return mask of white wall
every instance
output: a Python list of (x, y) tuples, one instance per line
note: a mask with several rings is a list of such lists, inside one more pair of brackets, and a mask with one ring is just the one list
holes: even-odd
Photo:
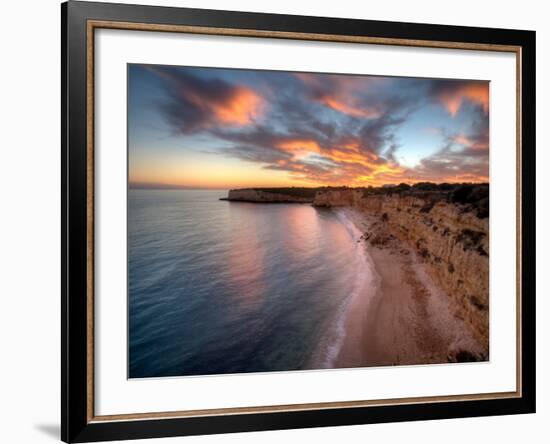
[[(2, 206), (0, 221), (0, 339), (2, 358), (0, 366), (0, 441), (8, 443), (32, 443), (55, 442), (59, 428), (59, 342), (60, 208), (59, 63), (59, 2), (55, 0), (29, 0), (3, 3), (0, 48), (0, 195)], [(550, 288), (547, 276), (548, 261), (542, 262), (544, 249), (550, 247), (548, 231), (543, 228), (550, 225), (548, 202), (542, 192), (550, 192), (550, 175), (544, 175), (543, 166), (550, 161), (548, 126), (549, 115), (543, 100), (549, 98), (550, 31), (545, 3), (538, 0), (496, 1), (463, 0), (452, 3), (433, 0), (369, 2), (341, 0), (322, 3), (318, 0), (282, 0), (261, 2), (255, 0), (149, 1), (150, 4), (401, 21), (528, 29), (537, 30), (537, 113), (538, 197), (537, 233), (538, 245), (538, 411), (536, 415), (329, 428), (158, 440), (154, 442), (229, 443), (336, 441), (349, 443), (417, 441), (422, 443), (513, 442), (531, 437), (531, 442), (544, 442), (548, 437), (548, 422), (550, 418), (550, 385), (544, 375), (550, 371), (548, 339), (550, 327), (542, 315), (550, 309), (547, 299)]]

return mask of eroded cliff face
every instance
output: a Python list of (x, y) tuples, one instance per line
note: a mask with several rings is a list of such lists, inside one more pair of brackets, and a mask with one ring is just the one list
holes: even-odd
[(313, 198), (266, 191), (259, 189), (238, 189), (229, 191), (227, 200), (234, 201), (238, 201), (262, 203), (308, 203), (312, 202)]
[(317, 192), (313, 201), (313, 206), (324, 207), (354, 206), (359, 206), (359, 201), (362, 200), (363, 191), (358, 189), (347, 189), (343, 190), (321, 190)]
[(464, 205), (453, 203), (433, 193), (419, 193), (412, 195), (395, 193), (391, 194), (368, 194), (364, 190), (351, 189), (347, 190), (318, 191), (312, 205), (328, 207), (350, 206), (361, 210), (372, 219), (369, 231), (363, 235), (372, 245), (381, 246), (395, 238), (405, 242), (416, 254), (426, 267), (435, 283), (450, 297), (454, 315), (470, 327), (474, 336), (488, 358), (489, 340), (489, 225), (489, 217), (479, 217), (477, 213)]

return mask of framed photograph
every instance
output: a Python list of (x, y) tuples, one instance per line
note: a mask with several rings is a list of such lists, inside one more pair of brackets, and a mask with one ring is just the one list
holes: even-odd
[(62, 5), (62, 440), (80, 442), (526, 413), (535, 412), (535, 32), (525, 31), (69, 1)]

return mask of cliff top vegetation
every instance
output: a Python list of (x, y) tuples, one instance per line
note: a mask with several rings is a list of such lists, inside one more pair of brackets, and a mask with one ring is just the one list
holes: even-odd
[(363, 196), (380, 195), (390, 196), (396, 194), (402, 197), (410, 196), (420, 198), (426, 201), (423, 211), (429, 212), (436, 203), (442, 201), (460, 205), (465, 212), (474, 212), (480, 218), (485, 218), (489, 216), (489, 183), (444, 183), (420, 182), (412, 185), (404, 183), (397, 185), (387, 185), (380, 187), (366, 187), (352, 188), (344, 186), (334, 187), (303, 187), (247, 188), (262, 191), (266, 193), (275, 193), (289, 196), (313, 199), (318, 192), (350, 190), (363, 190)]

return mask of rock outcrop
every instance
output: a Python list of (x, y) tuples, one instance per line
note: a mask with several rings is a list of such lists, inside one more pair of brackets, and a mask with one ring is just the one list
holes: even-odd
[(314, 193), (310, 193), (310, 195), (301, 195), (297, 193), (280, 192), (263, 189), (239, 189), (235, 190), (230, 190), (228, 196), (225, 200), (258, 203), (312, 203), (314, 199)]

